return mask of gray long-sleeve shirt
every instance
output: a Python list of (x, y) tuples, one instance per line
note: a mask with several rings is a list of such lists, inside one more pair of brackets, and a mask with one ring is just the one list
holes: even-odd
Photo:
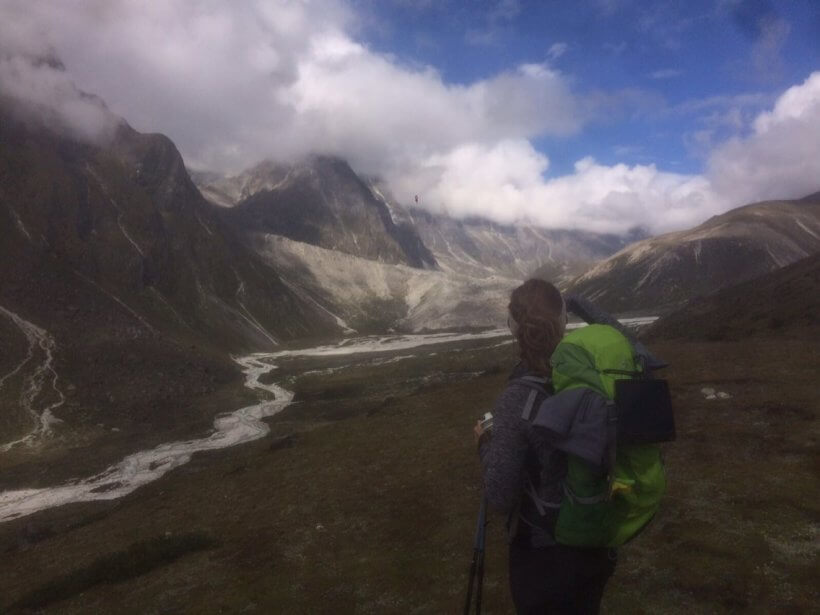
[[(489, 437), (482, 438), (479, 448), (486, 499), (491, 507), (513, 516), (519, 515), (520, 519), (530, 527), (533, 543), (552, 544), (552, 537), (540, 529), (551, 523), (539, 516), (532, 499), (524, 495), (528, 476), (541, 501), (560, 503), (563, 496), (562, 481), (566, 474), (566, 457), (548, 445), (543, 439), (535, 435), (529, 422), (522, 419), (522, 412), (532, 389), (512, 379), (496, 401), (493, 410), (493, 426)], [(538, 402), (543, 401), (544, 397), (539, 395)]]

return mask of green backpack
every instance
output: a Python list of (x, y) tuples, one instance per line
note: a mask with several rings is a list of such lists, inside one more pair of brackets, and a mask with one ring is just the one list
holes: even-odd
[(674, 440), (674, 422), (666, 380), (654, 379), (628, 338), (610, 325), (593, 324), (568, 333), (551, 356), (552, 382), (555, 394), (542, 403), (535, 417), (530, 419), (535, 429), (541, 428), (552, 445), (567, 452), (568, 470), (564, 483), (564, 491), (554, 531), (556, 541), (561, 544), (588, 547), (614, 547), (622, 545), (640, 532), (655, 515), (667, 486), (659, 442)]

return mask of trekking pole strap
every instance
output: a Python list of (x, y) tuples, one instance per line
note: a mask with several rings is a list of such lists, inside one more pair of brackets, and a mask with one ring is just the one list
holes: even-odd
[(565, 482), (563, 486), (565, 495), (574, 503), (586, 505), (600, 503), (608, 500), (609, 496), (607, 492), (591, 496), (579, 496), (573, 492), (571, 488)]

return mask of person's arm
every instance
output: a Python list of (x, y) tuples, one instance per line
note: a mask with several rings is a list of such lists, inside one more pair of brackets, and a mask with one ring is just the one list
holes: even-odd
[(481, 460), (485, 496), (492, 507), (508, 513), (518, 503), (523, 488), (524, 474), (524, 466), (528, 445), (524, 422), (520, 416), (526, 394), (520, 387), (508, 387), (497, 400), (493, 410), (493, 426), (489, 433), (483, 435), (479, 441), (479, 453)]

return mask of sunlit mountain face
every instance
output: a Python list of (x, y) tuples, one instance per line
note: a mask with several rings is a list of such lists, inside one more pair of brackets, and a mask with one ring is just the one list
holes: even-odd
[(680, 306), (689, 300), (776, 270), (820, 251), (820, 195), (814, 194), (798, 200), (763, 202), (742, 207), (713, 218), (693, 229), (655, 237), (632, 244), (594, 267), (571, 283), (570, 289), (616, 311)]

